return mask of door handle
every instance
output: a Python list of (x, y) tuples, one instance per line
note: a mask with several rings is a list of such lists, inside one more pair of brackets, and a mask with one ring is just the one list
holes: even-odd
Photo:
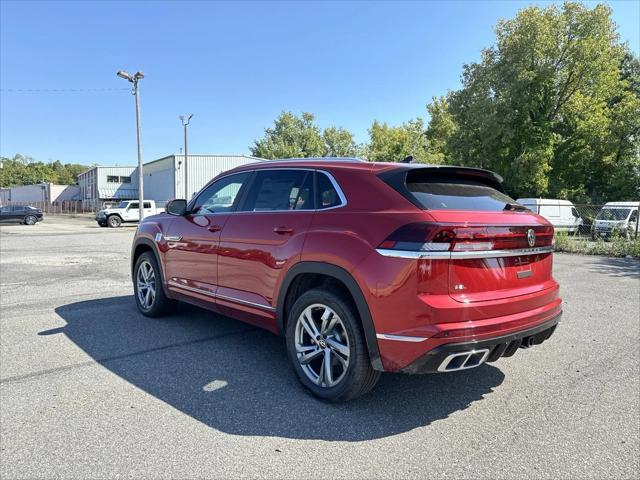
[(211, 232), (216, 232), (222, 230), (222, 226), (218, 225), (211, 225), (206, 228)]
[(286, 234), (290, 235), (293, 233), (293, 229), (289, 227), (281, 226), (277, 226), (279, 227), (276, 227), (272, 230), (277, 234), (282, 235), (286, 235)]

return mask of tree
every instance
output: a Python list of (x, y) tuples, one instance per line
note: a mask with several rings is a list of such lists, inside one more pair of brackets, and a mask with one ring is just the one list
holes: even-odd
[(427, 141), (427, 163), (436, 164), (445, 164), (450, 162), (451, 158), (451, 154), (449, 150), (449, 143), (454, 135), (457, 133), (457, 124), (452, 114), (451, 114), (445, 97), (434, 97), (431, 103), (426, 106), (430, 116), (429, 124), (425, 133)]
[(376, 119), (369, 130), (369, 142), (364, 149), (367, 159), (371, 161), (382, 162), (397, 162), (402, 160), (408, 156), (413, 156), (415, 161), (423, 163), (427, 161), (427, 140), (425, 135), (424, 122), (418, 118), (407, 122), (395, 127), (390, 126), (386, 123), (380, 123)]
[(329, 127), (324, 130), (322, 136), (324, 144), (324, 149), (323, 156), (332, 157), (354, 157), (359, 155), (359, 146), (355, 143), (353, 134), (341, 127)]
[(64, 185), (71, 185), (77, 183), (77, 175), (81, 173), (89, 167), (77, 164), (63, 164), (58, 160), (53, 162), (45, 163), (37, 161), (30, 157), (19, 154), (17, 154), (12, 158), (0, 157), (0, 162), (3, 166), (0, 169), (0, 186), (5, 187), (26, 185), (47, 182)]
[(353, 134), (344, 128), (332, 126), (324, 129), (321, 134), (320, 128), (315, 123), (313, 114), (304, 111), (300, 117), (284, 110), (274, 122), (274, 127), (265, 129), (264, 137), (254, 142), (254, 146), (250, 148), (252, 155), (263, 158), (270, 159), (302, 157), (352, 157), (359, 155), (360, 147), (355, 143)]
[(250, 148), (253, 156), (268, 159), (321, 156), (325, 149), (320, 130), (314, 122), (314, 115), (305, 111), (300, 118), (289, 112), (283, 111), (274, 122), (274, 127), (265, 129), (265, 134), (263, 138), (254, 142), (254, 146)]
[(579, 201), (600, 201), (638, 196), (640, 185), (638, 158), (639, 144), (640, 93), (637, 60), (619, 41), (609, 7), (602, 5), (589, 9), (579, 3), (567, 2), (561, 7), (529, 7), (522, 10), (512, 19), (500, 21), (496, 28), (496, 44), (483, 51), (481, 62), (464, 66), (462, 89), (447, 94), (446, 103), (430, 103), (431, 121), (427, 130), (431, 155), (442, 156), (447, 162), (489, 168), (503, 175), (508, 190), (515, 196), (557, 196)]

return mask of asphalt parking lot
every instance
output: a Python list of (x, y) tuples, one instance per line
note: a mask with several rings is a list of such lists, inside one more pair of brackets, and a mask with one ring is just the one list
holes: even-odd
[(637, 478), (640, 467), (640, 262), (630, 259), (612, 259), (555, 254), (555, 275), (561, 284), (565, 315), (555, 335), (545, 344), (470, 371), (428, 376), (384, 375), (377, 388), (363, 399), (340, 405), (325, 404), (305, 394), (289, 370), (282, 340), (272, 334), (193, 307), (183, 306), (173, 317), (151, 320), (136, 313), (129, 275), (129, 250), (134, 228), (102, 229), (89, 219), (48, 218), (36, 227), (4, 226), (0, 228), (1, 349), (0, 354), (0, 478), (210, 477), (349, 478), (489, 478)]

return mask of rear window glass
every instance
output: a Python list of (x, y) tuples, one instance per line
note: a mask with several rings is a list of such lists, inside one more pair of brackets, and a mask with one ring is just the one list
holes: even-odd
[(406, 185), (407, 189), (422, 208), (436, 210), (462, 210), (485, 211), (502, 211), (507, 204), (516, 204), (517, 202), (507, 195), (489, 186), (474, 180), (441, 175), (430, 177), (421, 175), (417, 178), (408, 177)]

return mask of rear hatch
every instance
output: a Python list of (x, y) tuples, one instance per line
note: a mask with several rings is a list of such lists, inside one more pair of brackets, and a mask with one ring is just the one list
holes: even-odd
[(455, 167), (426, 167), (408, 169), (395, 174), (384, 174), (380, 177), (414, 204), (425, 211), (425, 222), (413, 223), (398, 229), (379, 248), (414, 251), (421, 255), (417, 258), (448, 260), (448, 276), (449, 296), (460, 302), (467, 303), (508, 298), (536, 292), (553, 287), (552, 266), (553, 226), (542, 217), (519, 205), (503, 191), (500, 177), (488, 171)]

